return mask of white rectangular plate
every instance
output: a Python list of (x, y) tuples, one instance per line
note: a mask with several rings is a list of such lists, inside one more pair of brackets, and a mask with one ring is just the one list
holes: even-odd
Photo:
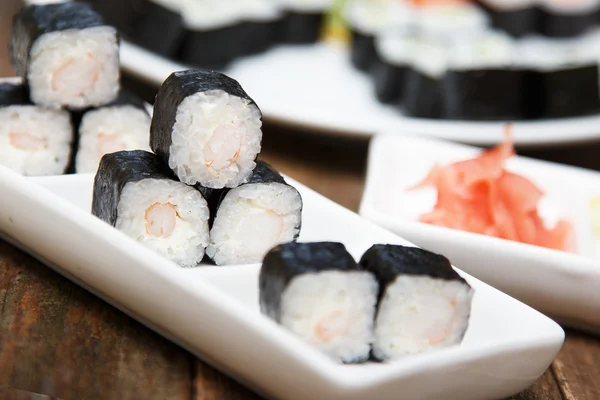
[[(525, 389), (545, 371), (562, 345), (564, 333), (558, 325), (538, 312), (468, 275), (462, 274), (476, 290), (469, 328), (462, 345), (427, 354), (411, 357), (393, 364), (339, 365), (262, 315), (258, 305), (258, 265), (182, 269), (89, 214), (93, 176), (85, 175), (26, 179), (0, 167), (0, 186), (3, 202), (0, 212), (0, 232), (45, 260), (59, 271), (210, 363), (269, 397), (292, 399), (395, 399), (400, 393), (403, 399), (489, 399), (505, 397)], [(343, 242), (357, 259), (373, 243), (408, 243), (295, 182), (291, 182), (300, 190), (305, 203), (302, 241), (330, 240)]]
[(419, 216), (433, 208), (436, 197), (436, 189), (405, 191), (408, 187), (422, 180), (436, 163), (443, 165), (475, 156), (482, 150), (476, 148), (437, 140), (385, 134), (374, 138), (370, 145), (367, 181), (360, 212), (363, 216), (427, 249), (444, 254), (465, 271), (539, 310), (569, 325), (600, 333), (600, 260), (595, 259), (600, 249), (600, 241), (592, 237), (591, 199), (600, 195), (600, 174), (587, 170), (519, 157), (508, 159), (506, 168), (529, 178), (546, 193), (540, 205), (540, 214), (549, 221), (561, 216), (574, 222), (577, 254), (558, 251), (477, 234), (444, 228), (418, 222)]

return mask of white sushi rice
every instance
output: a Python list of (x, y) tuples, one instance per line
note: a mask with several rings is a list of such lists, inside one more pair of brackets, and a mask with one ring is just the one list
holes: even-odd
[(595, 12), (600, 8), (600, 0), (573, 0), (569, 1), (561, 0), (540, 0), (542, 8), (550, 12), (560, 15), (578, 15)]
[(210, 233), (210, 243), (206, 251), (208, 255), (219, 265), (247, 264), (261, 262), (267, 252), (278, 244), (292, 241), (296, 237), (301, 220), (302, 201), (298, 192), (292, 187), (278, 183), (258, 183), (244, 185), (229, 191), (220, 205)]
[(201, 1), (195, 0), (181, 0), (181, 9), (184, 25), (188, 29), (195, 31), (206, 31), (229, 27), (241, 22), (243, 15), (243, 0), (205, 0)]
[(87, 112), (82, 119), (79, 131), (80, 139), (76, 159), (76, 173), (91, 173), (97, 170), (101, 157), (106, 154), (124, 150), (143, 150), (150, 151), (149, 142), (150, 117), (145, 111), (130, 105), (105, 107)]
[(281, 324), (320, 350), (337, 360), (344, 362), (357, 362), (366, 360), (370, 352), (370, 346), (373, 341), (373, 320), (377, 303), (378, 287), (377, 281), (371, 273), (360, 272), (326, 271), (294, 277), (282, 295), (281, 304)]
[(490, 68), (509, 68), (513, 63), (515, 55), (515, 44), (513, 39), (508, 35), (498, 31), (487, 31), (471, 38), (455, 42), (448, 53), (448, 68), (455, 70), (466, 70)]
[(408, 66), (413, 57), (413, 52), (419, 41), (412, 35), (392, 33), (387, 33), (377, 36), (375, 39), (375, 47), (379, 57), (387, 63), (398, 66)]
[(261, 22), (270, 22), (278, 19), (282, 17), (282, 9), (277, 3), (272, 0), (241, 0), (241, 17), (244, 21)]
[(35, 176), (58, 175), (64, 173), (68, 165), (73, 135), (69, 112), (59, 110), (50, 110), (30, 105), (20, 105), (0, 108), (0, 164), (26, 176)]
[(352, 28), (364, 34), (371, 35), (377, 34), (392, 29), (397, 32), (408, 31), (413, 25), (415, 13), (412, 7), (407, 3), (397, 1), (385, 0), (353, 0), (346, 8), (344, 13), (346, 19)]
[(204, 250), (208, 243), (209, 235), (208, 223), (209, 217), (209, 211), (207, 203), (200, 193), (195, 189), (179, 182), (162, 179), (144, 179), (139, 181), (127, 183), (123, 188), (117, 211), (116, 228), (132, 238), (178, 264), (183, 267), (194, 267), (198, 265), (204, 256)]
[(467, 328), (470, 312), (473, 293), (471, 288), (460, 281), (435, 279), (427, 276), (401, 275), (392, 283), (388, 286), (380, 303), (375, 323), (375, 342), (373, 346), (373, 354), (380, 360), (394, 360), (404, 356), (453, 345), (460, 343)]
[(598, 55), (594, 52), (589, 52), (590, 48), (586, 36), (573, 39), (547, 39), (539, 36), (519, 40), (517, 43), (515, 61), (519, 67), (547, 72), (576, 67), (584, 65), (590, 65), (598, 64)]
[(77, 109), (93, 106), (100, 106), (108, 103), (116, 98), (119, 88), (119, 49), (116, 29), (108, 26), (102, 26), (78, 30), (69, 30), (53, 32), (45, 34), (35, 41), (30, 51), (30, 61), (27, 78), (30, 88), (31, 99), (36, 104), (51, 108), (58, 108), (65, 106)]
[(449, 36), (455, 37), (466, 37), (479, 34), (487, 28), (489, 24), (489, 18), (485, 12), (479, 7), (473, 4), (462, 2), (455, 2), (451, 3), (447, 3), (424, 6), (419, 9), (418, 28), (422, 35), (431, 37), (437, 39), (445, 39)]
[(256, 165), (254, 161), (261, 148), (262, 132), (261, 114), (258, 108), (248, 100), (233, 96), (222, 90), (213, 90), (194, 94), (183, 100), (176, 113), (176, 121), (173, 127), (169, 164), (182, 182), (189, 184), (200, 182), (203, 186), (212, 188), (235, 187), (247, 181)]
[(447, 70), (447, 50), (440, 42), (424, 38), (420, 38), (415, 40), (412, 45), (412, 57), (410, 61), (410, 66), (420, 73), (433, 79), (439, 79), (444, 75)]
[(335, 0), (276, 0), (287, 10), (302, 13), (315, 13), (327, 11), (333, 4)]

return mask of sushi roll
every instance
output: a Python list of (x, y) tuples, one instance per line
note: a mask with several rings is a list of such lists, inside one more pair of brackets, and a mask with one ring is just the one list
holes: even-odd
[(276, 42), (276, 38), (277, 30), (283, 18), (283, 12), (276, 2), (272, 0), (242, 0), (242, 18), (243, 20), (241, 30), (245, 33), (241, 40), (243, 44), (239, 56), (257, 54), (266, 51), (270, 46)]
[[(140, 6), (136, 16), (128, 30), (128, 37), (135, 43), (155, 53), (168, 57), (172, 57), (176, 56), (184, 34), (182, 14), (182, 5), (185, 0), (145, 0)], [(127, 1), (118, 3), (129, 3)]]
[(99, 14), (94, 11), (89, 4), (73, 2), (54, 4), (26, 6), (14, 17), (10, 44), (12, 61), (18, 74), (27, 79), (31, 100), (38, 105), (55, 109), (63, 107), (78, 109), (107, 104), (116, 98), (119, 88), (119, 47), (116, 29), (105, 24)]
[(416, 40), (414, 34), (382, 34), (377, 37), (375, 44), (378, 60), (372, 68), (372, 75), (376, 96), (379, 101), (390, 104), (399, 104), (402, 100), (404, 92), (406, 79), (409, 68), (412, 55), (412, 50)]
[(127, 91), (121, 91), (116, 101), (104, 107), (89, 110), (82, 115), (78, 130), (78, 147), (75, 162), (75, 173), (96, 173), (101, 157), (106, 154), (124, 150), (150, 150), (149, 145), (150, 116), (146, 110), (143, 101)]
[(218, 70), (224, 69), (227, 65), (244, 52), (244, 45), (247, 33), (242, 20), (243, 11), (242, 0), (210, 0), (204, 1), (186, 0), (182, 7), (185, 37), (179, 53), (179, 59), (190, 65)]
[(539, 0), (480, 0), (480, 2), (490, 15), (492, 25), (496, 28), (504, 31), (515, 37), (522, 37), (539, 31), (540, 13), (538, 6)]
[(87, 3), (88, 3), (102, 16), (106, 23), (117, 28), (121, 34), (130, 38), (133, 37), (134, 32), (133, 28), (140, 17), (144, 6), (148, 0), (107, 1), (105, 0), (82, 0)]
[(372, 273), (360, 269), (343, 244), (330, 242), (317, 242), (313, 243), (288, 243), (275, 247), (265, 256), (259, 276), (259, 299), (261, 312), (335, 360), (344, 363), (358, 363), (368, 360), (373, 340), (373, 321), (378, 292), (378, 284)]
[(65, 111), (46, 109), (30, 104), (27, 97), (27, 89), (22, 79), (18, 78), (0, 79), (0, 164), (26, 176), (60, 175), (66, 171), (70, 159), (73, 131), (69, 113)]
[(175, 173), (182, 182), (189, 184), (200, 183), (203, 187), (214, 188), (235, 187), (248, 181), (256, 164), (255, 160), (261, 148), (262, 132), (262, 116), (259, 108), (236, 81), (218, 72), (201, 70), (188, 70), (171, 74), (161, 86), (156, 97), (151, 125), (150, 144), (152, 149)]
[(380, 290), (377, 314), (375, 318), (373, 356), (382, 361), (392, 361), (408, 355), (420, 353), (461, 343), (467, 329), (470, 315), (473, 291), (467, 282), (456, 272), (445, 257), (418, 248), (393, 245), (373, 245), (362, 257), (359, 263), (362, 268), (373, 273), (377, 278)]
[(278, 33), (280, 43), (295, 44), (309, 44), (317, 42), (319, 40), (325, 21), (325, 15), (333, 3), (333, 0), (278, 0), (285, 11), (285, 15), (281, 22)]
[(443, 81), (443, 103), (444, 117), (449, 119), (470, 120), (512, 120), (524, 118), (524, 106), (522, 102), (522, 91), (524, 76), (524, 71), (512, 68), (515, 49), (514, 40), (506, 34), (492, 31), (488, 31), (453, 44), (449, 52), (448, 65), (448, 70)]
[(565, 40), (548, 40), (541, 37), (533, 37), (520, 41), (518, 48), (518, 60), (520, 68), (528, 70), (524, 92), (526, 97), (524, 102), (528, 108), (528, 114), (530, 118), (558, 118), (579, 116), (600, 113), (600, 88), (597, 41), (584, 38)]
[(412, 56), (410, 62), (410, 66), (406, 72), (404, 91), (400, 105), (408, 116), (420, 118), (441, 118), (442, 114), (442, 83), (447, 67), (447, 59), (446, 50), (441, 43), (428, 39), (420, 38), (413, 43), (412, 48)]
[(600, 10), (600, 0), (581, 0), (575, 1), (553, 0), (541, 0), (542, 20), (540, 31), (544, 35), (550, 37), (561, 38), (576, 37), (588, 31), (597, 24)]
[(483, 9), (471, 3), (460, 1), (449, 1), (424, 5), (417, 8), (417, 28), (420, 34), (434, 40), (446, 39), (451, 36), (454, 39), (466, 38), (470, 36), (477, 35), (486, 30), (489, 24), (489, 18)]
[(404, 32), (409, 30), (411, 26), (411, 22), (414, 16), (411, 8), (403, 3), (386, 0), (353, 0), (345, 11), (345, 18), (349, 26), (352, 35), (351, 54), (351, 63), (358, 69), (364, 71), (370, 71), (372, 67), (378, 63), (377, 52), (375, 43), (376, 37), (392, 27), (395, 32)]
[(260, 262), (269, 249), (278, 244), (295, 240), (300, 233), (302, 212), (302, 197), (295, 188), (287, 184), (280, 174), (264, 162), (258, 161), (253, 173), (248, 182), (230, 190), (215, 191), (209, 199), (214, 220), (210, 232), (210, 243), (206, 251), (207, 255), (218, 265), (247, 264)]
[(154, 154), (140, 150), (111, 153), (102, 157), (94, 182), (92, 212), (96, 216), (137, 241), (183, 267), (195, 267), (201, 262), (209, 236), (209, 211), (207, 203), (199, 191), (176, 180), (169, 169)]

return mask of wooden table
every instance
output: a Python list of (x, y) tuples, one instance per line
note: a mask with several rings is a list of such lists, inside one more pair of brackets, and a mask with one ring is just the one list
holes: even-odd
[[(193, 356), (52, 271), (30, 257), (6, 243), (0, 241), (0, 399), (47, 399), (51, 396), (67, 399), (152, 399), (167, 400), (252, 399), (258, 397), (234, 381), (198, 360)], [(346, 207), (356, 211), (362, 194), (368, 142), (362, 139), (345, 139), (319, 134), (310, 134), (268, 124), (264, 128), (264, 149), (261, 157), (285, 173)], [(530, 389), (512, 398), (522, 400), (600, 400), (600, 340), (587, 335), (568, 330), (565, 344), (558, 357), (542, 377)], [(524, 153), (526, 155), (600, 170), (600, 145), (585, 146)], [(7, 15), (12, 15), (18, 0), (2, 0), (0, 7), (0, 43), (6, 43)], [(126, 78), (124, 84), (139, 91), (147, 98), (152, 98), (155, 90)], [(4, 51), (4, 46), (0, 46), (0, 76), (11, 74)]]

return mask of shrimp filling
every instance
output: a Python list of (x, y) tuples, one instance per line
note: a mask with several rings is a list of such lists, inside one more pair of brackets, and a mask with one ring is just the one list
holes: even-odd
[(461, 281), (436, 279), (426, 276), (404, 275), (399, 277), (387, 287), (385, 294), (380, 303), (375, 330), (376, 341), (373, 348), (376, 357), (383, 360), (398, 358), (405, 355), (423, 352), (433, 348), (449, 346), (460, 342), (466, 329), (470, 311), (472, 289)]
[(42, 138), (35, 136), (28, 132), (10, 132), (9, 137), (10, 143), (14, 148), (25, 151), (38, 151), (47, 148), (47, 142), (46, 138)]
[(210, 168), (216, 171), (220, 171), (231, 166), (236, 161), (239, 156), (243, 138), (243, 133), (233, 123), (221, 125), (215, 129), (209, 140), (205, 143), (204, 150), (205, 165)]
[(371, 273), (364, 271), (348, 271), (327, 270), (315, 273), (309, 273), (293, 278), (281, 297), (281, 314), (280, 321), (282, 325), (314, 346), (336, 359), (346, 362), (362, 361), (368, 358), (373, 340), (373, 322), (376, 306), (378, 290), (378, 283)]
[(54, 71), (52, 78), (52, 90), (71, 96), (80, 96), (97, 82), (101, 69), (100, 63), (91, 54), (86, 54), (85, 56), (77, 59), (71, 59), (67, 61)]
[(101, 157), (106, 154), (108, 154), (123, 150), (127, 148), (127, 146), (124, 142), (123, 138), (118, 135), (110, 135), (101, 133), (97, 135), (98, 147), (98, 156)]
[(175, 229), (178, 217), (178, 213), (173, 205), (169, 203), (164, 204), (156, 203), (147, 209), (145, 214), (146, 228), (146, 232), (150, 235), (155, 237), (164, 238), (169, 238)]

